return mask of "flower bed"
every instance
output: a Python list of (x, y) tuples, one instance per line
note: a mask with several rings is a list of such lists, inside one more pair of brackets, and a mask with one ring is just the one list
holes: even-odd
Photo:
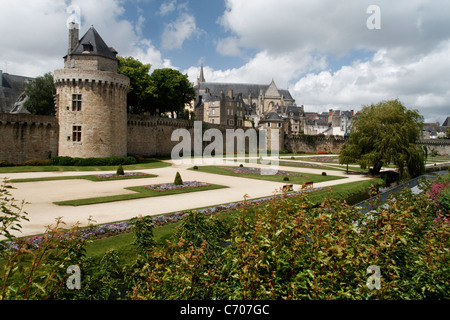
[(307, 157), (303, 158), (303, 160), (308, 161), (316, 161), (323, 162), (338, 163), (339, 161), (338, 156), (309, 156), (311, 157)]
[(321, 165), (304, 162), (292, 162), (280, 161), (280, 165), (298, 166), (299, 167), (309, 167), (314, 168), (325, 169), (328, 168)]
[(106, 174), (97, 174), (94, 176), (100, 178), (104, 179), (120, 177), (137, 176), (144, 176), (148, 175), (148, 174), (140, 172), (128, 172), (123, 175), (117, 175), (116, 173)]
[[(228, 170), (232, 171), (236, 174), (255, 174), (260, 175), (261, 173), (261, 168), (257, 168), (237, 167), (217, 167), (219, 168)], [(278, 170), (276, 174), (274, 175), (285, 176), (292, 176), (303, 177), (303, 175), (301, 174), (285, 171)]]
[(146, 186), (146, 188), (157, 191), (164, 191), (180, 189), (191, 188), (207, 186), (211, 185), (203, 182), (191, 181), (187, 181), (189, 182), (184, 182), (180, 185), (176, 185), (172, 183), (166, 184), (161, 184)]
[[(85, 239), (98, 239), (123, 233), (128, 232), (132, 230), (132, 224), (129, 220), (122, 222), (90, 226), (85, 228), (81, 228), (75, 231), (69, 231), (62, 236), (61, 237), (62, 240), (69, 237), (78, 236)], [(310, 193), (324, 189), (322, 188), (314, 188), (316, 189), (294, 191), (283, 195), (270, 196), (262, 198), (231, 203), (214, 206), (196, 210), (195, 211), (210, 215), (231, 210), (237, 209), (245, 205), (257, 205), (283, 197), (291, 197), (296, 196), (302, 193)], [(4, 246), (10, 250), (18, 250), (19, 246), (23, 248), (35, 249), (39, 248), (40, 243), (44, 240), (44, 235), (32, 236), (34, 237), (23, 238), (17, 241), (1, 243), (0, 241), (0, 246)], [(179, 211), (181, 212), (170, 213), (151, 217), (155, 226), (162, 226), (171, 223), (175, 223), (179, 221), (189, 214), (190, 211)]]

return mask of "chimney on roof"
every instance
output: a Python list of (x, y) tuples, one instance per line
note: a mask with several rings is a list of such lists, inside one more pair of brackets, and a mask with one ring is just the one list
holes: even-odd
[(75, 48), (78, 44), (79, 38), (79, 26), (76, 22), (72, 21), (69, 25), (69, 40), (68, 55), (72, 54), (71, 53)]
[(354, 110), (351, 110), (350, 112), (353, 117), (354, 114)]
[(329, 115), (331, 118), (333, 111), (333, 109), (329, 109)]
[(230, 88), (229, 87), (228, 94), (229, 98), (232, 99), (233, 97), (233, 90)]

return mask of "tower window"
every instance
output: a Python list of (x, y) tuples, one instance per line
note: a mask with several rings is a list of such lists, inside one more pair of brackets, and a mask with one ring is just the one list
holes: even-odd
[(81, 142), (81, 126), (73, 126), (72, 141), (75, 142)]
[(82, 103), (82, 95), (80, 94), (73, 94), (72, 97), (72, 111), (81, 111)]

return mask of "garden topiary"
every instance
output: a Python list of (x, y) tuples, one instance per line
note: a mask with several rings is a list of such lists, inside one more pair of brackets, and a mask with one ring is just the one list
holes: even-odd
[(322, 172), (322, 176), (326, 176), (328, 174), (326, 172)]
[(182, 179), (179, 173), (180, 172), (177, 172), (174, 180), (174, 184), (177, 185), (182, 185), (183, 183)]
[(120, 164), (118, 168), (116, 174), (120, 176), (121, 176), (125, 175), (122, 165)]
[(285, 176), (283, 179), (283, 181), (289, 181), (289, 177)]

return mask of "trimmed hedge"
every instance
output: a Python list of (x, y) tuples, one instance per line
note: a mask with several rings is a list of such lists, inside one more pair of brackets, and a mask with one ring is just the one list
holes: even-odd
[(136, 158), (132, 156), (126, 157), (119, 157), (97, 158), (82, 158), (60, 157), (55, 157), (51, 158), (50, 163), (51, 165), (70, 166), (105, 166), (126, 165), (137, 164), (138, 162)]

